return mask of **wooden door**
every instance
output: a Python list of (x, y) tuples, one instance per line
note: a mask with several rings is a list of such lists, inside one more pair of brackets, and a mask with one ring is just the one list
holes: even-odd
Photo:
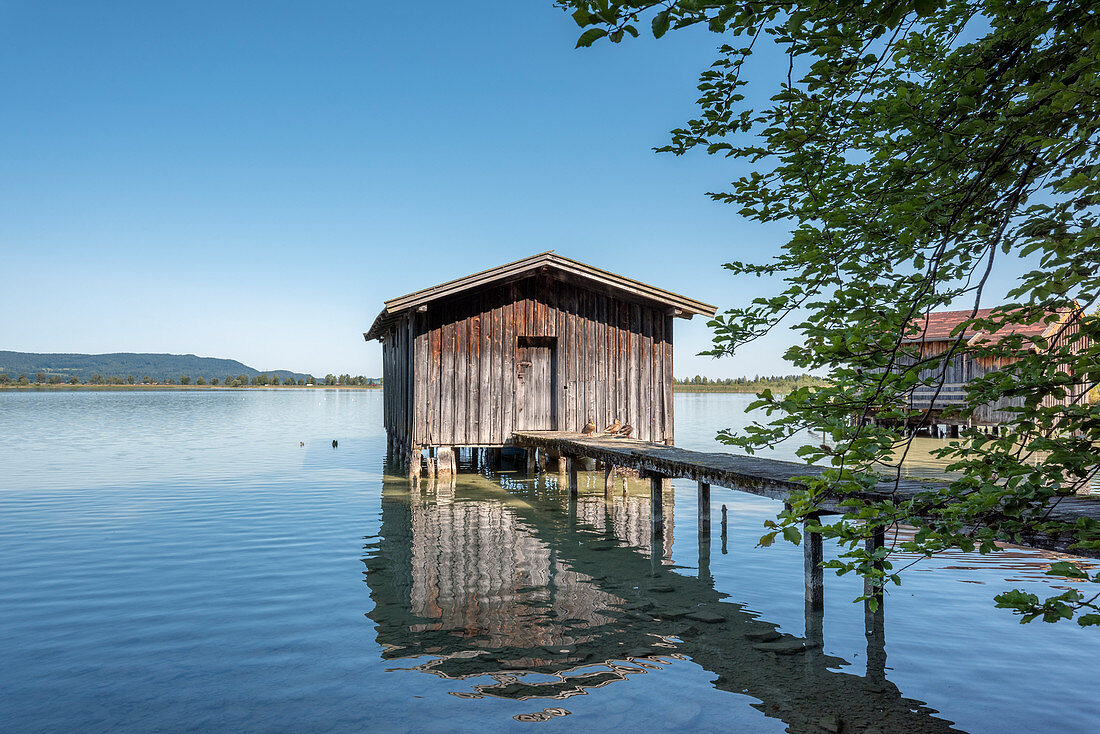
[(556, 402), (556, 340), (552, 338), (536, 337), (521, 337), (518, 341), (516, 371), (516, 412), (514, 423), (516, 430), (557, 430)]

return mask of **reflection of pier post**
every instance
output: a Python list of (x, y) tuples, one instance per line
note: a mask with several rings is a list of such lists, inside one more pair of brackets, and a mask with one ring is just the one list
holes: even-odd
[[(886, 677), (886, 662), (884, 616), (884, 599), (883, 588), (878, 578), (872, 579), (867, 578), (864, 582), (864, 604), (865, 632), (867, 640), (867, 677), (882, 682)], [(878, 527), (873, 530), (871, 537), (866, 540), (865, 548), (868, 553), (874, 553), (885, 546), (885, 528)], [(881, 571), (883, 567), (881, 560), (875, 560), (874, 569)]]
[(613, 498), (610, 494), (605, 494), (603, 504), (603, 520), (604, 524), (603, 528), (605, 533), (608, 537), (615, 537), (615, 528)]
[(658, 537), (663, 537), (664, 533), (663, 508), (663, 487), (662, 476), (658, 474), (649, 474), (651, 510), (651, 523), (653, 536)]

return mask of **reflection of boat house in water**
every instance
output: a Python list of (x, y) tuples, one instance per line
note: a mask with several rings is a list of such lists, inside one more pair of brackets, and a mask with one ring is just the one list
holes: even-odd
[(394, 478), (383, 483), (380, 536), (368, 545), (365, 577), (374, 606), (368, 614), (393, 675), (429, 674), (468, 685), (449, 693), (466, 699), (487, 697), (537, 701), (531, 708), (581, 695), (596, 695), (606, 685), (627, 685), (633, 676), (654, 675), (686, 658), (715, 675), (714, 687), (758, 700), (754, 706), (766, 716), (787, 722), (791, 732), (819, 732), (833, 714), (841, 731), (957, 732), (919, 701), (907, 698), (887, 679), (882, 612), (868, 613), (867, 672), (862, 676), (845, 660), (822, 652), (822, 616), (807, 606), (806, 639), (785, 634), (715, 589), (701, 557), (699, 577), (672, 570), (671, 549), (631, 544), (629, 537), (647, 538), (649, 501), (644, 492), (612, 497), (587, 493), (565, 514), (559, 502), (564, 495), (550, 483), (517, 482), (508, 490), (486, 477), (464, 475), (460, 484), (430, 483), (431, 489)]
[[(974, 318), (985, 319), (995, 315), (991, 307), (972, 314), (971, 310), (935, 312), (918, 321), (916, 325), (920, 332), (902, 342), (914, 348), (912, 354), (901, 356), (899, 362), (903, 366), (947, 353), (960, 341), (965, 344), (978, 345), (984, 342), (996, 343), (1007, 336), (1022, 336), (1024, 349), (1035, 349), (1033, 339), (1037, 336), (1049, 341), (1054, 348), (1068, 343), (1079, 331), (1080, 311), (1066, 310), (1052, 315), (1058, 318), (1048, 322), (1005, 327), (993, 334), (968, 328), (958, 329), (962, 324)], [(924, 369), (918, 374), (922, 385), (912, 395), (909, 406), (914, 410), (931, 411), (931, 424), (949, 424), (957, 432), (957, 420), (951, 421), (951, 408), (965, 403), (967, 382), (1003, 368), (1012, 361), (1006, 358), (978, 357), (955, 354), (947, 365)], [(976, 425), (996, 425), (1011, 420), (1014, 414), (1003, 410), (1008, 407), (1023, 405), (1023, 396), (1003, 399), (995, 404), (978, 407), (970, 421)], [(1043, 403), (1048, 407), (1079, 402), (1087, 386), (1079, 385), (1070, 390), (1063, 400), (1048, 398)], [(943, 370), (943, 385), (937, 396), (934, 386)]]
[(391, 446), (402, 452), (416, 472), (423, 448), (501, 447), (510, 443), (513, 430), (580, 430), (589, 419), (601, 427), (618, 419), (633, 426), (635, 439), (673, 443), (673, 319), (715, 314), (714, 306), (547, 252), (387, 301), (364, 338), (383, 342), (384, 419)]
[(411, 626), (409, 631), (446, 630), (459, 631), (463, 637), (480, 638), (486, 648), (574, 644), (576, 639), (555, 626), (530, 624), (535, 607), (552, 617), (594, 627), (614, 621), (605, 614), (613, 598), (561, 563), (547, 544), (521, 528), (518, 518), (501, 503), (476, 502), (414, 503), (410, 507), (411, 534), (410, 539), (412, 581), (409, 598), (412, 613), (426, 621)]

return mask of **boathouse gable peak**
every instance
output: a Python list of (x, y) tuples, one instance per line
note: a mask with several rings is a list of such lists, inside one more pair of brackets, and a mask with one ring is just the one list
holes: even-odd
[(425, 310), (431, 305), (481, 289), (516, 281), (540, 274), (557, 281), (570, 282), (592, 291), (604, 293), (615, 298), (663, 307), (674, 317), (689, 319), (696, 314), (713, 318), (717, 309), (713, 305), (608, 271), (548, 251), (384, 301), (383, 308), (364, 337), (368, 341), (383, 338), (386, 330), (397, 322), (400, 315), (415, 309)]
[(390, 300), (364, 337), (382, 341), (385, 422), (390, 445), (408, 457), (410, 472), (419, 472), (421, 449), (444, 449), (444, 456), (455, 447), (502, 447), (512, 443), (515, 430), (580, 430), (588, 424), (628, 426), (634, 438), (663, 443), (673, 442), (673, 329), (676, 318), (715, 314), (714, 306), (550, 253), (543, 253)]

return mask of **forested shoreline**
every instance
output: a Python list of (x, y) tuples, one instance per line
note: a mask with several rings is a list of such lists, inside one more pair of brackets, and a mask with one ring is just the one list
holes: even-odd
[(756, 393), (766, 389), (783, 393), (802, 387), (815, 387), (829, 384), (827, 380), (809, 375), (801, 374), (797, 375), (784, 375), (729, 378), (710, 378), (698, 375), (693, 377), (674, 380), (673, 389), (677, 392), (725, 392)]

